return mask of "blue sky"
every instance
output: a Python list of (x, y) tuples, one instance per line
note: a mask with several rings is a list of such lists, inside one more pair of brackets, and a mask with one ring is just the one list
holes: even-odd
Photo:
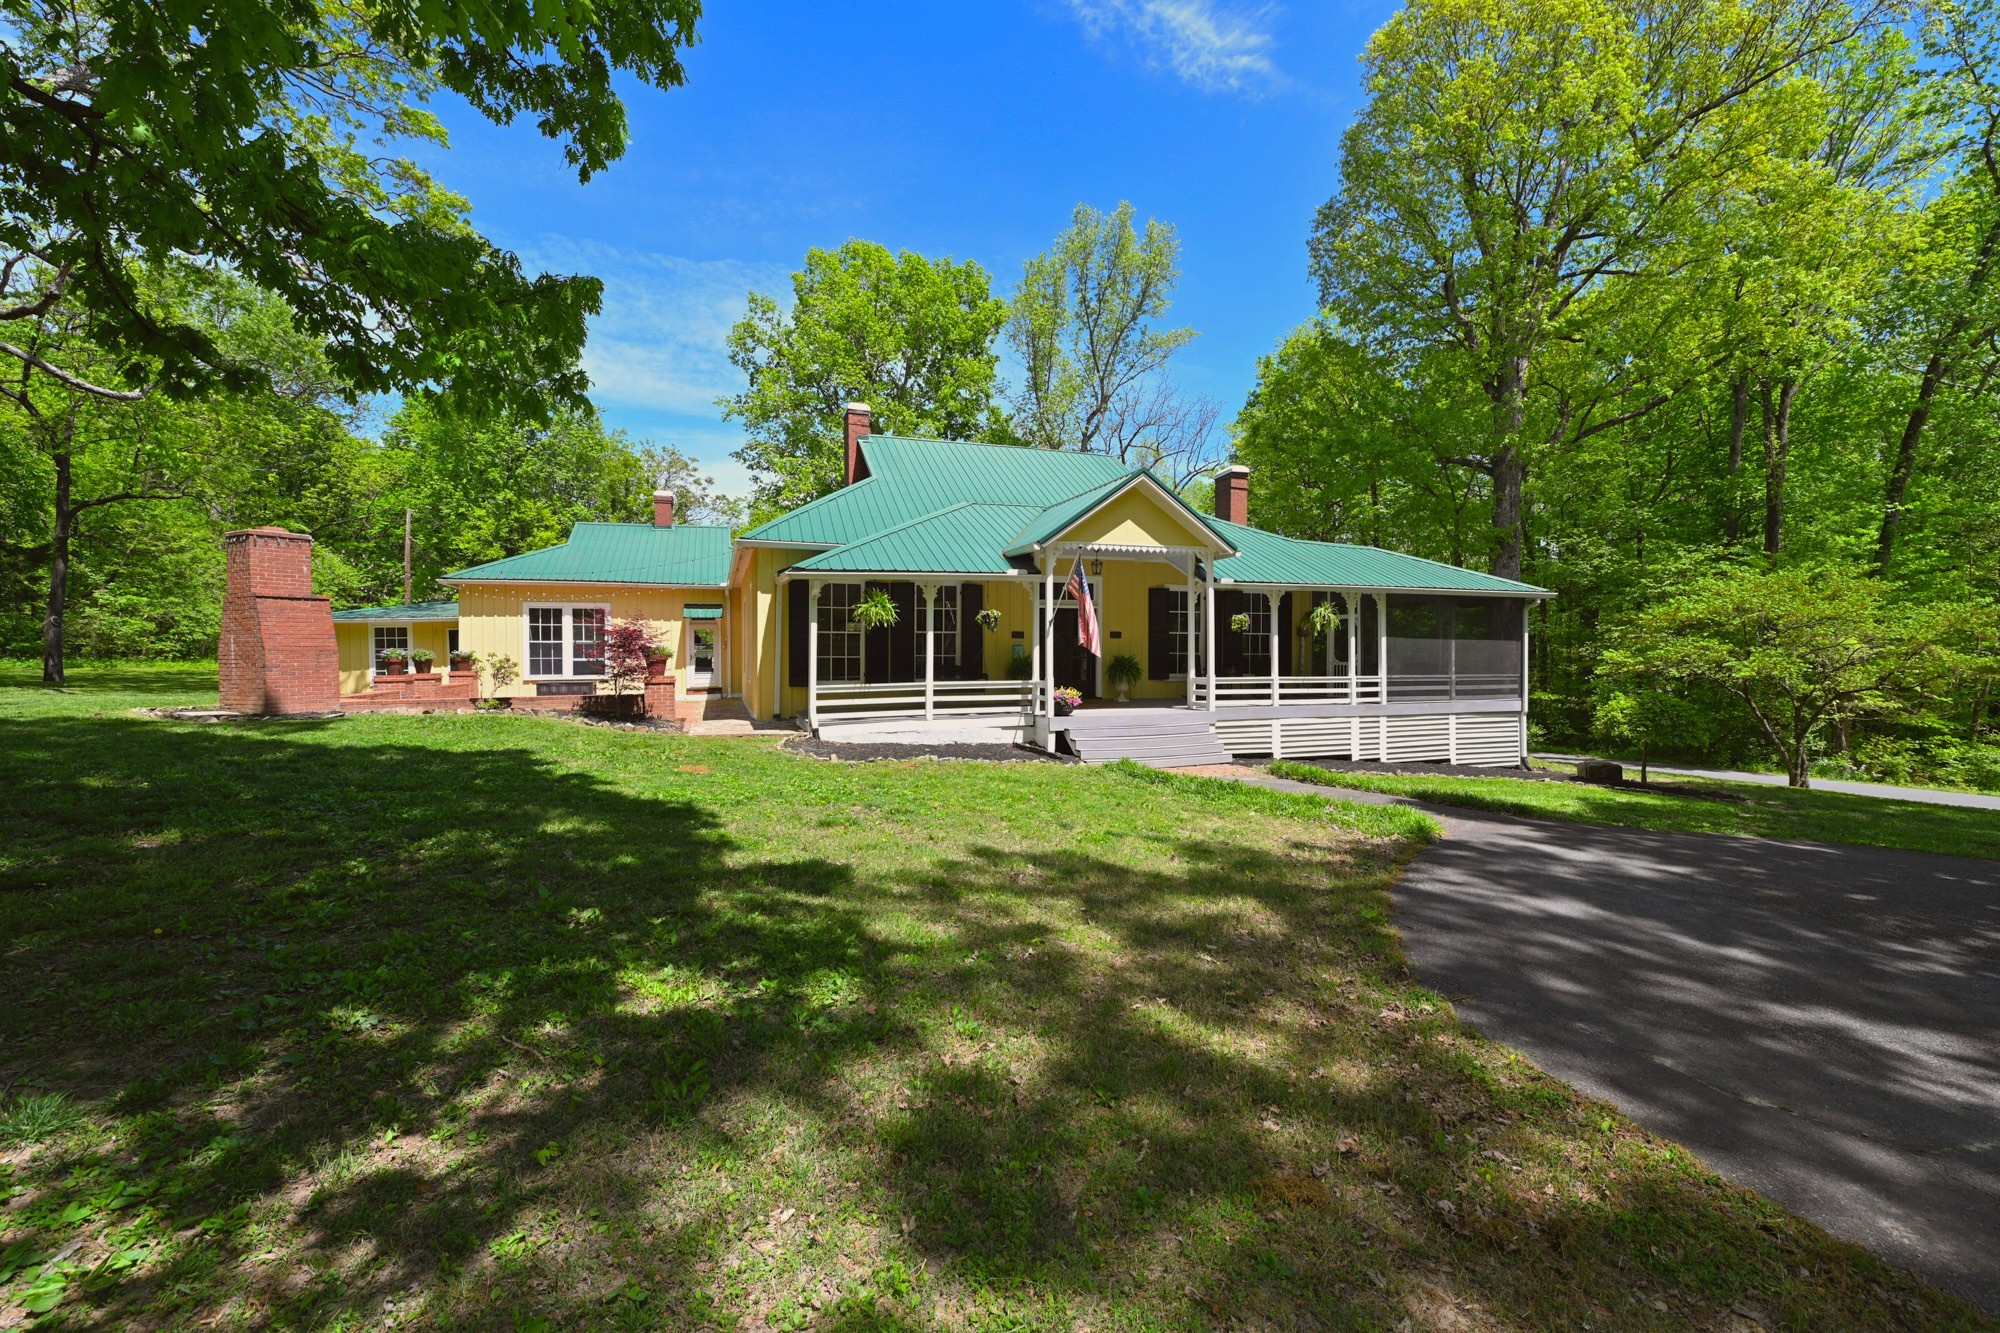
[(464, 109), (441, 106), (454, 143), (428, 163), (446, 184), (470, 196), (481, 230), (543, 270), (596, 273), (607, 287), (585, 359), (608, 422), (701, 458), (729, 491), (748, 487), (731, 454), (742, 438), (713, 402), (741, 385), (725, 354), (725, 337), (752, 287), (781, 297), (806, 250), (858, 237), (928, 255), (978, 260), (1005, 295), (1025, 259), (1047, 247), (1079, 200), (1108, 209), (1122, 200), (1179, 228), (1184, 270), (1172, 316), (1201, 334), (1176, 360), (1176, 379), (1234, 413), (1253, 381), (1256, 359), (1314, 311), (1304, 251), (1313, 210), (1335, 187), (1339, 135), (1359, 102), (1359, 49), (1394, 8), (1380, 3), (1254, 5), (1228, 0), (1028, 0), (990, 5), (711, 2), (680, 89), (624, 88), (633, 138), (625, 158), (584, 187), (528, 123), (496, 128)]

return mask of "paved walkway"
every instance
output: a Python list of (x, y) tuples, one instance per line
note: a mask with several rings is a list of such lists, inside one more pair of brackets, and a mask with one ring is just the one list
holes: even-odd
[(747, 735), (760, 733), (795, 734), (798, 728), (791, 722), (753, 719), (741, 700), (707, 692), (682, 694), (676, 700), (676, 716), (690, 735), (705, 736)]
[[(1396, 886), (1394, 916), (1419, 977), (1453, 999), (1466, 1022), (1696, 1153), (1714, 1169), (2000, 1314), (2000, 862), (1870, 848), (1532, 821), (1424, 805), (1447, 823), (1447, 837), (1418, 857)], [(1330, 789), (1259, 776), (1264, 784), (1328, 796)], [(1396, 799), (1345, 790), (1336, 794), (1374, 803)]]
[[(2000, 795), (1816, 778), (1812, 778), (1812, 789), (1907, 801), (2000, 811)], [(1785, 785), (1787, 779), (1780, 774), (1694, 768), (1654, 763), (1649, 766), (1650, 772), (1770, 785)], [(1572, 763), (1583, 756), (1568, 754), (1534, 754), (1532, 758)], [(1637, 764), (1627, 764), (1628, 775), (1636, 776)]]

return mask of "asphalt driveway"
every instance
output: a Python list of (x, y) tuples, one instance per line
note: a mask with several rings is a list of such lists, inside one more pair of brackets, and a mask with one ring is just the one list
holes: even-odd
[(1695, 1152), (1714, 1169), (1992, 1311), (2000, 1312), (2000, 862), (1880, 849), (1524, 820), (1425, 806), (1448, 821), (1448, 836), (1414, 862), (1395, 889), (1394, 916), (1419, 977), (1453, 999), (1465, 1021)]

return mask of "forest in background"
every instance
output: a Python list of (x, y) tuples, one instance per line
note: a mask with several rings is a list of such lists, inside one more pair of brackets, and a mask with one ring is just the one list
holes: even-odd
[[(39, 650), (55, 536), (71, 514), (67, 645), (81, 656), (208, 656), (219, 612), (221, 531), (276, 522), (318, 537), (320, 586), (345, 606), (401, 600), (404, 511), (415, 529), (415, 596), (435, 596), (442, 571), (558, 541), (578, 519), (643, 519), (656, 484), (678, 490), (685, 518), (733, 523), (807, 500), (839, 482), (840, 404), (864, 397), (884, 429), (1109, 452), (1155, 468), (1202, 503), (1207, 471), (1226, 454), (1252, 467), (1254, 520), (1297, 537), (1376, 544), (1526, 579), (1558, 594), (1533, 619), (1536, 739), (1742, 763), (1787, 749), (1818, 770), (2000, 787), (2000, 618), (2000, 19), (1989, 0), (1923, 9), (1803, 0), (1748, 5), (1427, 0), (1402, 9), (1367, 47), (1364, 105), (1343, 140), (1337, 187), (1311, 223), (1306, 258), (1324, 313), (1280, 342), (1225, 436), (1214, 404), (1176, 390), (1170, 361), (1195, 335), (1166, 321), (1181, 258), (1171, 226), (1084, 207), (1003, 297), (978, 263), (892, 252), (859, 239), (808, 254), (786, 302), (755, 293), (729, 344), (747, 387), (719, 405), (744, 426), (753, 497), (723, 498), (684, 456), (604, 429), (578, 387), (574, 344), (526, 331), (542, 368), (523, 378), (489, 348), (477, 399), (417, 384), (386, 419), (360, 414), (351, 359), (300, 299), (253, 286), (230, 264), (131, 259), (133, 290), (251, 375), (121, 395), (134, 360), (71, 293), (32, 313), (37, 349), (113, 388), (91, 392), (22, 371), (24, 411), (0, 402), (0, 653)], [(1789, 637), (1777, 661), (1722, 660), (1777, 621)], [(1021, 375), (1003, 382), (1002, 346)]]

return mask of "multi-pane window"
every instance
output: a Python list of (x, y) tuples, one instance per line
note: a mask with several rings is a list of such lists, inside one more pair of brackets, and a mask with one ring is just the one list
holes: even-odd
[(605, 632), (607, 624), (607, 612), (601, 608), (571, 608), (572, 652), (571, 674), (578, 676), (592, 676), (605, 674)]
[(821, 586), (818, 605), (818, 652), (817, 675), (821, 682), (856, 682), (862, 679), (864, 634), (851, 618), (852, 611), (862, 598), (863, 588), (859, 583), (830, 583)]
[(1188, 670), (1190, 647), (1189, 593), (1185, 588), (1167, 589), (1168, 647), (1168, 672), (1170, 676), (1184, 677)]
[(565, 609), (558, 607), (531, 607), (527, 609), (528, 623), (528, 675), (532, 677), (562, 676), (565, 654)]
[(396, 648), (406, 652), (411, 648), (410, 629), (406, 626), (376, 625), (372, 631), (374, 660), (379, 661), (385, 651)]
[(605, 669), (604, 640), (608, 617), (604, 608), (535, 606), (527, 608), (528, 677), (535, 678), (602, 675)]
[(1272, 669), (1270, 656), (1271, 612), (1270, 598), (1253, 593), (1248, 599), (1249, 630), (1244, 637), (1244, 668), (1246, 676), (1269, 675)]
[(939, 668), (954, 667), (958, 660), (959, 632), (959, 597), (960, 589), (958, 585), (945, 585), (935, 590), (934, 616), (935, 626), (935, 662)]

